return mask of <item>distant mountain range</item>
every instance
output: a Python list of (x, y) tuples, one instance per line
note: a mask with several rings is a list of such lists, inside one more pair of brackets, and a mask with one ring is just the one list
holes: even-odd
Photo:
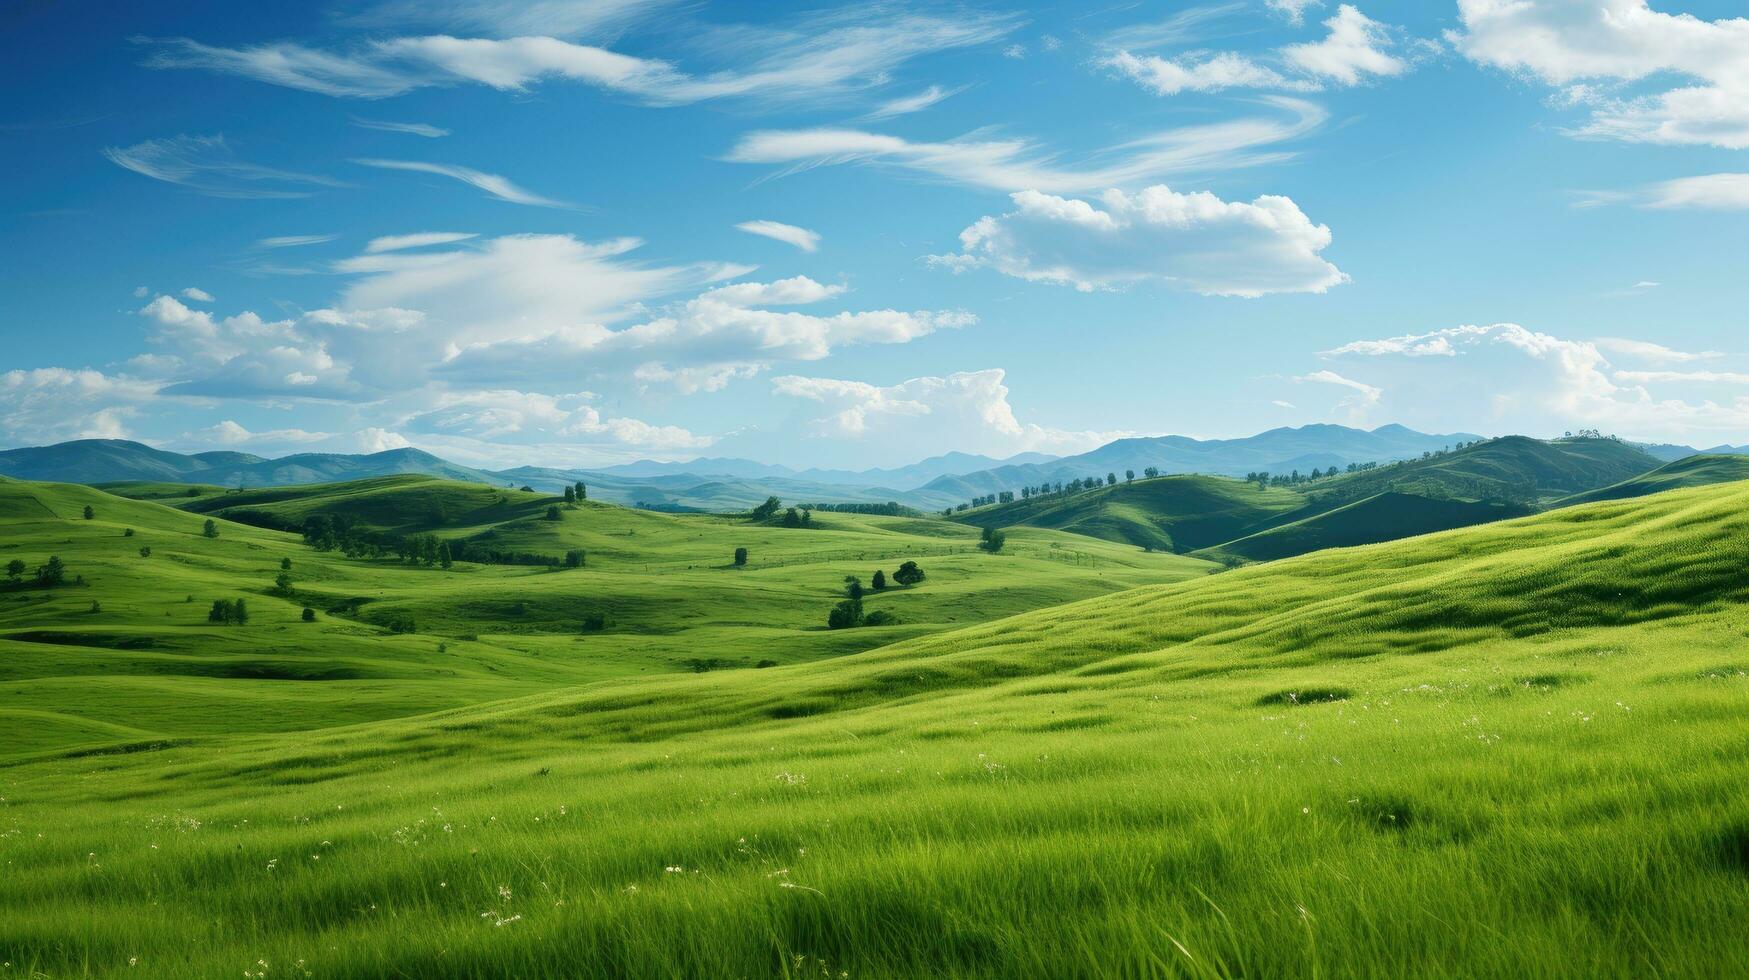
[[(551, 492), (582, 479), (596, 499), (668, 510), (742, 510), (772, 495), (791, 502), (898, 502), (930, 511), (1021, 486), (1156, 468), (1166, 474), (1242, 475), (1261, 470), (1280, 473), (1413, 458), (1480, 437), (1467, 433), (1425, 434), (1394, 424), (1368, 430), (1326, 424), (1274, 429), (1246, 438), (1206, 440), (1177, 436), (1120, 439), (1083, 454), (1060, 458), (1032, 452), (1004, 459), (952, 452), (905, 466), (857, 471), (813, 468), (801, 470), (736, 458), (702, 458), (680, 463), (645, 461), (588, 470), (529, 466), (497, 471), (466, 467), (411, 447), (364, 455), (305, 453), (273, 459), (227, 450), (182, 455), (126, 440), (81, 440), (46, 446), (0, 451), (0, 477), (93, 484), (133, 481), (207, 484), (235, 488), (334, 482), (397, 474), (425, 474), (471, 482), (524, 485)], [(1661, 460), (1678, 460), (1697, 451), (1680, 445), (1639, 446)], [(1720, 446), (1711, 453), (1749, 453), (1749, 447)]]

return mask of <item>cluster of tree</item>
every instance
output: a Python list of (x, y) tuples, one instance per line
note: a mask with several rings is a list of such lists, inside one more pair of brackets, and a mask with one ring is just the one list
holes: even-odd
[(245, 599), (239, 598), (234, 600), (219, 599), (214, 601), (208, 616), (208, 622), (224, 625), (246, 625), (249, 619)]
[(1013, 502), (1016, 494), (1012, 491), (1001, 491), (997, 493), (976, 497), (970, 502), (969, 507), (979, 507), (997, 504), (1004, 504)]
[[(1300, 486), (1311, 482), (1336, 476), (1344, 471), (1333, 465), (1326, 470), (1314, 467), (1309, 474), (1303, 474), (1296, 469), (1287, 474), (1273, 474), (1267, 471), (1258, 471), (1246, 474), (1246, 481), (1257, 483), (1260, 488), (1270, 486)], [(1350, 473), (1360, 472), (1376, 468), (1377, 463), (1349, 463), (1345, 472)]]
[(894, 502), (884, 503), (814, 503), (801, 505), (805, 510), (896, 517), (921, 517), (923, 512)]
[(786, 510), (781, 522), (782, 526), (788, 528), (804, 528), (812, 526), (812, 519), (810, 510), (791, 507)]
[(775, 496), (768, 496), (767, 500), (754, 508), (750, 513), (750, 519), (755, 522), (762, 522), (770, 520), (782, 507), (780, 499)]
[(447, 569), (451, 568), (455, 559), (450, 543), (433, 535), (426, 534), (405, 537), (396, 542), (394, 550), (397, 557), (406, 562), (413, 564), (421, 564), (429, 567), (435, 565)]
[(806, 505), (799, 509), (793, 506), (785, 509), (777, 496), (768, 496), (767, 500), (756, 507), (750, 512), (750, 519), (759, 523), (771, 522), (783, 510), (782, 518), (777, 521), (785, 528), (804, 528), (812, 526), (811, 508)]
[(301, 530), (305, 544), (324, 552), (338, 550), (349, 558), (366, 558), (379, 557), (395, 546), (395, 542), (380, 535), (373, 535), (358, 528), (351, 516), (319, 514), (306, 518)]
[(860, 579), (855, 576), (846, 576), (844, 580), (846, 598), (834, 606), (828, 616), (827, 627), (832, 630), (870, 626), (891, 625), (898, 622), (897, 618), (884, 609), (865, 613), (862, 600), (865, 593)]
[[(50, 556), (46, 563), (37, 568), (31, 581), (37, 586), (46, 587), (60, 586), (66, 582), (66, 566), (59, 556)], [(11, 559), (6, 566), (6, 574), (9, 584), (15, 586), (23, 584), (23, 578), (28, 566), (22, 559)]]
[(578, 481), (572, 485), (565, 487), (563, 493), (564, 500), (567, 505), (573, 505), (577, 502), (587, 499), (586, 487), (583, 481)]
[(979, 548), (991, 554), (999, 553), (1005, 545), (1006, 535), (1004, 531), (991, 527), (983, 528)]

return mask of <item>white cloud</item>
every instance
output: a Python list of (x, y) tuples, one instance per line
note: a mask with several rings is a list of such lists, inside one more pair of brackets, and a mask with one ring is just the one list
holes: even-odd
[(1026, 47), (1017, 43), (1008, 46), (1002, 50), (1003, 57), (1014, 60), (1022, 60), (1026, 58), (1028, 53)]
[[(1307, 92), (1333, 85), (1352, 87), (1375, 77), (1392, 77), (1407, 72), (1411, 63), (1389, 51), (1396, 45), (1390, 28), (1365, 16), (1354, 6), (1345, 3), (1324, 24), (1329, 33), (1320, 41), (1293, 44), (1255, 55), (1228, 51), (1193, 51), (1170, 58), (1134, 51), (1137, 44), (1152, 45), (1161, 42), (1161, 30), (1123, 31), (1106, 38), (1109, 53), (1098, 62), (1163, 97), (1188, 92), (1214, 92), (1237, 88)], [(1281, 8), (1298, 23), (1306, 3)], [(1177, 25), (1167, 34), (1173, 38), (1188, 25)]]
[(1101, 151), (1080, 167), (1062, 167), (1054, 154), (1025, 139), (968, 138), (929, 144), (853, 129), (821, 129), (754, 132), (746, 135), (726, 156), (731, 162), (789, 164), (789, 172), (819, 166), (859, 163), (893, 166), (957, 183), (1008, 191), (1031, 189), (1059, 193), (1127, 186), (1174, 173), (1228, 169), (1279, 162), (1292, 156), (1286, 151), (1264, 149), (1310, 133), (1328, 118), (1323, 109), (1307, 101), (1279, 96), (1266, 96), (1259, 99), (1290, 118), (1242, 118), (1151, 133)]
[(1299, 382), (1321, 383), (1345, 388), (1354, 392), (1337, 403), (1334, 410), (1343, 411), (1351, 421), (1357, 422), (1365, 419), (1370, 412), (1378, 406), (1384, 393), (1383, 389), (1366, 383), (1348, 378), (1327, 369), (1312, 372), (1294, 379)]
[(492, 197), (511, 203), (544, 207), (568, 209), (573, 207), (565, 202), (540, 196), (519, 187), (504, 177), (464, 167), (415, 161), (403, 161), (379, 159), (355, 159), (354, 163), (371, 167), (433, 174), (461, 181), (482, 190)]
[(300, 445), (324, 441), (333, 438), (333, 433), (315, 432), (294, 428), (254, 432), (233, 420), (225, 419), (213, 425), (186, 435), (184, 441), (204, 446), (214, 444), (229, 446), (273, 444), (285, 444)]
[(883, 119), (922, 111), (958, 93), (964, 89), (948, 89), (932, 84), (921, 92), (887, 101), (865, 115), (866, 119)]
[(475, 233), (439, 232), (422, 232), (399, 235), (382, 236), (370, 240), (365, 247), (365, 252), (371, 254), (455, 243), (477, 237)]
[(315, 193), (311, 188), (343, 186), (340, 182), (324, 177), (251, 164), (236, 157), (222, 135), (204, 136), (180, 136), (149, 140), (126, 147), (106, 147), (101, 153), (112, 162), (136, 173), (214, 197), (246, 199), (303, 198)]
[(1656, 363), (1685, 363), (1698, 360), (1715, 359), (1724, 356), (1722, 352), (1714, 351), (1688, 352), (1674, 349), (1652, 342), (1623, 338), (1605, 337), (1594, 341), (1598, 347), (1616, 354)]
[(701, 391), (710, 392), (724, 390), (733, 380), (754, 378), (768, 366), (757, 362), (740, 363), (732, 362), (692, 367), (673, 368), (655, 361), (637, 366), (632, 375), (636, 381), (646, 384), (670, 384), (682, 394), (693, 394)]
[(813, 252), (817, 250), (821, 237), (818, 233), (804, 228), (769, 220), (754, 220), (737, 224), (735, 228), (749, 233), (762, 236), (786, 243), (806, 252)]
[(1324, 22), (1330, 33), (1320, 42), (1289, 45), (1280, 50), (1287, 63), (1312, 76), (1346, 86), (1358, 85), (1368, 76), (1389, 77), (1403, 73), (1408, 67), (1406, 62), (1386, 52), (1391, 43), (1389, 32), (1382, 24), (1367, 17), (1352, 5), (1342, 4), (1335, 15)]
[(572, 443), (572, 452), (590, 445), (606, 445), (660, 452), (710, 446), (715, 437), (694, 434), (683, 427), (653, 424), (628, 416), (608, 417), (590, 403), (595, 397), (587, 392), (552, 395), (509, 389), (487, 389), (462, 393), (454, 392), (440, 394), (431, 407), (407, 418), (402, 426), (412, 433), (434, 435), (465, 442), (515, 445), (561, 441)]
[(774, 393), (820, 404), (822, 413), (804, 423), (808, 435), (830, 439), (846, 439), (875, 445), (885, 457), (914, 459), (918, 456), (955, 450), (1005, 456), (1024, 451), (1078, 453), (1135, 433), (1123, 432), (1068, 431), (1019, 421), (1012, 408), (1003, 369), (985, 370), (915, 378), (890, 386), (838, 379), (786, 376), (772, 379)]
[(1749, 209), (1749, 173), (1718, 173), (1672, 180), (1653, 185), (1645, 202), (1646, 207), (1665, 209), (1687, 208), (1692, 209), (1737, 210)]
[(1286, 88), (1290, 83), (1282, 75), (1246, 56), (1230, 52), (1220, 52), (1200, 58), (1182, 58), (1170, 60), (1154, 55), (1136, 55), (1126, 50), (1120, 50), (1103, 59), (1101, 63), (1132, 79), (1158, 95), (1174, 95), (1184, 92), (1211, 92), (1234, 88)]
[(214, 297), (205, 291), (196, 287), (187, 287), (182, 290), (180, 294), (185, 298), (193, 301), (210, 303), (214, 301)]
[(674, 4), (675, 0), (384, 0), (343, 18), (350, 24), (374, 28), (420, 25), (450, 30), (477, 31), (499, 37), (545, 34), (563, 37), (590, 35), (617, 28)]
[(400, 122), (352, 117), (352, 123), (361, 128), (419, 136), (426, 138), (440, 138), (450, 135), (450, 130), (419, 122)]
[(411, 447), (412, 443), (401, 434), (379, 427), (368, 427), (359, 431), (354, 438), (357, 451), (369, 454)]
[[(1463, 30), (1451, 32), (1449, 39), (1466, 56), (1477, 63), (1532, 77), (1560, 88), (1563, 103), (1590, 111), (1589, 120), (1572, 132), (1577, 136), (1674, 145), (1709, 145), (1734, 149), (1749, 148), (1749, 19), (1738, 18), (1709, 21), (1691, 15), (1656, 12), (1646, 0), (1458, 0)], [(1671, 74), (1691, 80), (1692, 84), (1667, 88)]]
[(1018, 209), (998, 217), (986, 216), (961, 233), (962, 252), (933, 260), (954, 270), (986, 266), (1011, 276), (1034, 281), (1070, 284), (1086, 292), (1153, 280), (1206, 295), (1253, 297), (1280, 292), (1324, 292), (1348, 278), (1319, 254), (1332, 242), (1328, 227), (1313, 224), (1288, 197), (1263, 196), (1250, 203), (1226, 202), (1204, 191), (1184, 195), (1157, 184), (1132, 195), (1113, 189), (1099, 198), (1104, 210), (1082, 201), (1027, 190), (1010, 195)]
[(256, 247), (270, 249), (305, 246), (326, 243), (334, 240), (339, 236), (331, 235), (299, 235), (277, 236), (258, 239), (255, 243)]
[(1277, 407), (1290, 410), (1297, 410), (1297, 407), (1293, 403), (1278, 399), (1271, 401), (1271, 404)]
[(127, 438), (124, 420), (157, 397), (159, 383), (87, 369), (47, 368), (0, 372), (0, 435), (7, 444), (44, 443), (77, 438)]
[(1303, 23), (1304, 13), (1308, 8), (1322, 6), (1322, 0), (1266, 0), (1266, 5), (1272, 10), (1286, 17), (1290, 23), (1297, 25)]
[(965, 13), (953, 17), (879, 11), (872, 16), (828, 13), (795, 28), (716, 28), (706, 39), (723, 52), (760, 52), (738, 66), (702, 75), (689, 74), (667, 61), (630, 56), (549, 36), (512, 36), (496, 39), (440, 35), (378, 39), (344, 53), (331, 53), (286, 43), (237, 48), (210, 46), (184, 38), (157, 41), (145, 64), (154, 68), (196, 68), (239, 75), (274, 84), (340, 97), (385, 98), (430, 86), (471, 82), (516, 92), (548, 79), (563, 79), (604, 88), (655, 105), (674, 105), (735, 96), (819, 100), (885, 82), (899, 65), (920, 55), (996, 41), (1013, 27), (1013, 17)]
[(1735, 385), (1749, 378), (1737, 372), (1616, 371), (1603, 352), (1606, 342), (1625, 355), (1656, 358), (1663, 352), (1681, 354), (1648, 342), (1568, 340), (1510, 323), (1449, 328), (1416, 336), (1417, 340), (1445, 339), (1455, 351), (1451, 358), (1401, 358), (1386, 345), (1372, 348), (1355, 343), (1336, 350), (1353, 355), (1370, 353), (1369, 372), (1390, 374), (1391, 414), (1405, 424), (1434, 431), (1473, 424), (1478, 408), (1491, 412), (1498, 430), (1539, 434), (1594, 427), (1639, 439), (1694, 440), (1698, 442), (1741, 441), (1741, 431), (1749, 425), (1749, 396), (1691, 401), (1656, 395), (1650, 386), (1663, 383)]
[[(446, 377), (484, 383), (575, 376), (582, 370), (602, 371), (617, 364), (637, 364), (643, 381), (672, 380), (682, 389), (709, 390), (734, 377), (745, 376), (751, 368), (785, 360), (817, 361), (841, 346), (903, 343), (943, 329), (954, 329), (976, 321), (965, 312), (874, 310), (819, 315), (768, 307), (816, 304), (841, 295), (843, 287), (822, 284), (803, 276), (769, 283), (745, 282), (711, 289), (671, 309), (666, 315), (618, 330), (598, 325), (555, 331), (536, 337), (475, 344), (458, 349), (442, 368)], [(689, 373), (680, 367), (701, 369)]]

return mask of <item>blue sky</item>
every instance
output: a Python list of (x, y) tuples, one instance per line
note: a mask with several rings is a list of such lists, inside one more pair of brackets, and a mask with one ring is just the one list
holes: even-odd
[(84, 436), (128, 437), (175, 449), (360, 451), (412, 444), (470, 464), (574, 464), (733, 454), (799, 465), (894, 465), (939, 452), (1077, 452), (1124, 434), (1228, 436), (1317, 421), (1540, 436), (1582, 427), (1705, 446), (1749, 442), (1749, 362), (1742, 339), (1749, 291), (1749, 22), (1723, 1), (1439, 0), (1435, 2), (800, 6), (625, 0), (360, 0), (326, 5), (35, 5), (10, 13), (0, 65), (0, 245), (10, 303), (0, 370), (0, 443), (22, 446)]

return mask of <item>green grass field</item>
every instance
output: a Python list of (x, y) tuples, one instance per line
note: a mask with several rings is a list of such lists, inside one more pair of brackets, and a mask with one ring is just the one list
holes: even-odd
[[(756, 528), (727, 519), (579, 508), (550, 529), (556, 545), (632, 528), (622, 552), (575, 571), (473, 565), (448, 572), (318, 554), (284, 533), (222, 522), (218, 539), (200, 536), (201, 516), (74, 487), (0, 482), (0, 560), (60, 554), (85, 585), (1, 594), (0, 967), (19, 976), (1261, 977), (1737, 976), (1749, 973), (1749, 651), (1749, 485), (1700, 487), (1207, 575), (1209, 564), (1042, 530), (1015, 530), (1004, 555), (978, 554), (971, 527), (832, 514), (823, 530)], [(897, 564), (887, 554), (924, 555), (925, 584), (887, 597), (904, 626), (819, 631), (841, 575)], [(248, 595), (254, 617), (248, 627), (205, 626), (206, 605), (221, 595)], [(359, 597), (359, 615), (298, 622), (301, 604)], [(612, 627), (580, 637), (570, 610), (612, 600)], [(784, 666), (691, 672), (688, 657), (766, 658)], [(375, 608), (415, 614), (420, 632), (391, 637), (370, 623)], [(283, 556), (293, 558), (296, 598), (265, 595)], [(770, 567), (720, 568), (737, 543)]]

